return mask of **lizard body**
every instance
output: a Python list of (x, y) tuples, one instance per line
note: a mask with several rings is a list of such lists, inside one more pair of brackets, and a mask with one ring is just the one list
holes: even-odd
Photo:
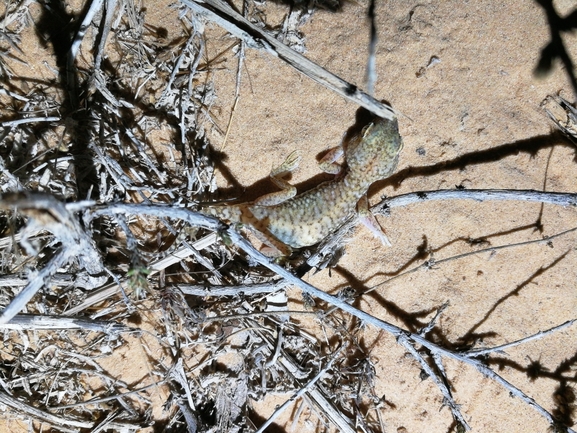
[[(290, 247), (298, 248), (312, 245), (319, 242), (344, 223), (365, 196), (370, 185), (391, 175), (395, 170), (402, 145), (402, 140), (398, 132), (397, 120), (378, 119), (364, 128), (360, 134), (355, 135), (347, 142), (345, 147), (335, 149), (329, 162), (321, 161), (321, 168), (334, 173), (336, 165), (331, 163), (343, 153), (347, 166), (345, 173), (295, 197), (296, 190), (277, 177), (295, 168), (299, 161), (289, 156), (283, 165), (271, 173), (271, 177), (278, 185), (287, 187), (289, 198), (283, 197), (283, 193), (272, 193), (248, 203), (222, 206), (208, 206), (201, 209), (202, 213), (218, 217), (232, 223), (240, 223), (249, 228), (261, 241), (277, 250), (284, 255), (290, 254)], [(388, 242), (383, 232), (377, 233), (380, 229), (371, 214), (365, 222), (384, 243)]]

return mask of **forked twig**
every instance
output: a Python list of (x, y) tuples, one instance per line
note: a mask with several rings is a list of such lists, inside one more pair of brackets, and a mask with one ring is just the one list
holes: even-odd
[[(425, 359), (421, 353), (413, 346), (413, 343), (408, 336), (402, 335), (397, 338), (397, 342), (403, 346), (420, 364), (422, 368), (438, 387), (445, 399), (445, 403), (449, 408), (455, 420), (456, 420), (467, 430), (471, 429), (461, 413), (459, 405), (457, 405), (453, 397), (450, 389), (443, 379), (444, 375), (444, 371), (441, 371), (441, 374), (437, 374)], [(442, 369), (442, 362), (439, 356), (432, 355), (438, 368)]]
[[(26, 214), (30, 218), (28, 229), (32, 231), (43, 229), (52, 233), (62, 244), (46, 266), (36, 274), (22, 290), (2, 312), (0, 316), (0, 324), (6, 324), (17, 314), (24, 309), (26, 305), (38, 291), (60, 268), (72, 260), (78, 260), (80, 268), (87, 273), (85, 283), (89, 286), (102, 284), (106, 279), (99, 276), (103, 271), (102, 261), (93, 241), (80, 225), (76, 217), (71, 210), (74, 206), (68, 207), (51, 195), (47, 194), (27, 192), (9, 193), (0, 196), (0, 209), (12, 210), (16, 209)], [(35, 252), (34, 248), (23, 235), (21, 242), (31, 256)]]
[(346, 344), (341, 346), (338, 350), (333, 353), (331, 357), (325, 366), (305, 385), (297, 392), (294, 394), (273, 412), (273, 413), (263, 424), (255, 433), (263, 433), (268, 426), (292, 403), (297, 399), (305, 394), (309, 390), (314, 387), (315, 383), (331, 368), (333, 363), (338, 359), (338, 357), (344, 348), (346, 348)]
[(465, 356), (473, 358), (474, 357), (478, 358), (494, 353), (504, 353), (505, 350), (531, 341), (540, 339), (549, 334), (551, 334), (565, 328), (572, 326), (577, 320), (577, 319), (573, 319), (575, 320), (570, 320), (544, 331), (540, 331), (535, 334), (528, 336), (512, 342), (490, 348), (476, 349), (472, 349), (464, 353)]

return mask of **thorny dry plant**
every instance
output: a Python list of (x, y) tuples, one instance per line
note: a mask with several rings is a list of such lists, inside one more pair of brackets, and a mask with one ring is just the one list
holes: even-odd
[[(492, 355), (571, 325), (572, 321), (501, 347), (459, 352), (442, 347), (429, 336), (444, 308), (419, 332), (400, 329), (351, 306), (355, 298), (365, 295), (345, 290), (337, 297), (324, 294), (258, 253), (232, 229), (184, 209), (216, 191), (206, 127), (218, 127), (210, 113), (216, 97), (209, 71), (219, 59), (207, 59), (204, 36), (205, 19), (222, 5), (210, 0), (211, 9), (199, 12), (205, 3), (177, 4), (182, 27), (178, 36), (147, 24), (144, 10), (130, 0), (92, 0), (83, 13), (54, 9), (33, 0), (13, 0), (4, 7), (0, 29), (0, 104), (2, 119), (0, 134), (2, 210), (2, 289), (0, 296), (4, 336), (0, 357), (0, 401), (4, 419), (25, 419), (33, 429), (68, 431), (135, 431), (154, 424), (165, 431), (216, 432), (263, 431), (286, 406), (282, 405), (268, 421), (255, 427), (249, 403), (273, 394), (293, 394), (289, 402), (299, 398), (293, 422), (306, 418), (312, 430), (383, 432), (387, 400), (375, 390), (375, 362), (359, 342), (368, 323), (394, 336), (439, 388), (460, 430), (469, 428), (445, 375), (443, 360), (448, 357), (471, 365), (535, 408), (558, 431), (567, 431), (571, 417), (554, 417), (518, 388), (501, 379), (484, 361)], [(53, 46), (53, 79), (31, 80), (15, 72), (22, 53), (21, 37), (34, 24), (41, 36)], [(133, 384), (108, 374), (99, 361), (112, 353), (131, 358), (126, 349), (134, 340), (150, 364), (147, 373)], [(302, 52), (305, 48), (297, 27), (312, 11), (304, 7), (292, 9), (283, 25), (274, 30), (278, 39)], [(311, 253), (298, 272), (311, 267), (323, 268), (337, 261), (343, 231)], [(246, 47), (254, 46), (254, 34), (238, 32), (238, 22), (224, 20), (224, 28), (243, 39), (230, 47), (241, 58)], [(575, 205), (575, 194), (526, 194), (527, 199)], [(257, 3), (247, 2), (253, 29), (257, 33), (266, 25)], [(560, 100), (570, 122), (563, 123), (564, 132), (575, 131), (575, 110), (567, 101)], [(287, 302), (285, 290), (290, 283), (305, 290), (304, 300)], [(330, 88), (342, 85), (327, 73), (307, 66), (312, 74), (319, 72)], [(308, 331), (299, 325), (299, 316), (311, 316), (317, 329)], [(172, 141), (158, 141), (154, 131), (171, 130)], [(162, 413), (152, 412), (152, 398), (162, 398)], [(271, 42), (267, 49), (288, 53)], [(34, 3), (41, 8), (38, 17), (30, 9)], [(374, 103), (358, 94), (359, 102)]]

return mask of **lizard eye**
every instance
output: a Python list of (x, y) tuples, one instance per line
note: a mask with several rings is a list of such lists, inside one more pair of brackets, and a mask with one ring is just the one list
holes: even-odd
[(363, 128), (361, 132), (361, 136), (364, 138), (366, 137), (374, 125), (374, 123), (370, 123), (364, 127)]

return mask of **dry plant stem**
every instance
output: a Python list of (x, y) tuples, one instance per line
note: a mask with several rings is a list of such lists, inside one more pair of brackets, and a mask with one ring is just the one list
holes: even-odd
[(0, 126), (4, 128), (18, 126), (23, 124), (41, 122), (56, 122), (61, 120), (60, 117), (31, 117), (29, 118), (25, 118), (9, 121), (0, 122)]
[(345, 98), (365, 108), (383, 118), (391, 120), (396, 116), (392, 108), (380, 102), (371, 96), (361, 91), (354, 85), (345, 81), (293, 50), (251, 23), (221, 0), (180, 0), (197, 14), (215, 23), (245, 43), (248, 48), (263, 49), (282, 60), (303, 74)]
[(74, 64), (79, 49), (87, 30), (90, 26), (96, 14), (102, 7), (104, 0), (93, 0), (81, 24), (79, 29), (76, 34), (69, 51), (69, 64)]
[(535, 334), (503, 345), (490, 348), (482, 349), (476, 349), (470, 350), (464, 353), (465, 356), (473, 358), (476, 357), (482, 357), (488, 355), (492, 353), (505, 353), (504, 351), (509, 348), (531, 341), (540, 339), (547, 335), (558, 331), (565, 328), (572, 326), (577, 320), (577, 319), (566, 321), (566, 322), (560, 325), (556, 326), (544, 331), (541, 331)]
[(107, 414), (107, 415), (104, 419), (100, 420), (98, 425), (95, 425), (91, 431), (91, 433), (98, 433), (112, 431), (116, 432), (117, 431), (122, 432), (141, 431), (143, 426), (136, 423), (130, 423), (121, 420), (117, 422), (114, 420), (121, 415), (121, 411), (117, 409)]
[[(198, 225), (207, 229), (223, 233), (235, 244), (257, 262), (281, 276), (307, 293), (335, 306), (365, 322), (389, 333), (398, 340), (407, 341), (409, 345), (418, 344), (425, 347), (433, 356), (448, 357), (472, 366), (485, 376), (498, 383), (508, 390), (512, 395), (519, 398), (535, 410), (552, 425), (557, 422), (550, 413), (522, 391), (496, 373), (479, 360), (471, 358), (467, 354), (449, 350), (431, 342), (419, 334), (413, 333), (377, 318), (349, 304), (345, 301), (329, 294), (307, 283), (294, 275), (289, 271), (275, 263), (254, 248), (251, 243), (237, 232), (216, 219), (194, 212), (183, 209), (171, 208), (163, 206), (150, 206), (123, 204), (113, 204), (108, 206), (96, 208), (92, 211), (91, 216), (106, 215), (112, 215), (117, 213), (142, 214), (147, 214), (159, 217), (181, 218), (193, 225)], [(545, 199), (550, 195), (557, 196), (571, 196), (574, 201), (574, 194), (537, 193)], [(576, 433), (573, 429), (566, 427), (566, 431), (570, 433)], [(513, 190), (512, 194), (504, 194), (510, 198), (516, 194)], [(572, 204), (567, 201), (563, 204)]]
[[(177, 399), (180, 410), (184, 417), (190, 431), (196, 431), (197, 427), (197, 421), (193, 411), (196, 411), (196, 409), (188, 381), (184, 370), (182, 358), (179, 358), (176, 364), (170, 370), (169, 374), (171, 382), (175, 382), (182, 388), (182, 392), (186, 395), (186, 399), (180, 395)], [(172, 392), (178, 395), (180, 392), (173, 390)], [(186, 401), (189, 404), (185, 404)]]
[(216, 297), (227, 296), (237, 296), (243, 294), (248, 296), (263, 293), (273, 293), (286, 287), (288, 284), (284, 279), (276, 282), (255, 284), (224, 286), (187, 285), (181, 284), (176, 287), (181, 290), (183, 294), (188, 295), (208, 297), (212, 296)]
[(195, 415), (191, 408), (182, 401), (182, 399), (177, 399), (177, 404), (183, 416), (188, 427), (188, 433), (197, 433), (197, 427), (198, 423)]
[(10, 1), (5, 2), (7, 6), (4, 13), (5, 14), (2, 23), (3, 29), (6, 28), (16, 20), (18, 19), (18, 12), (23, 9), (28, 8), (29, 5), (36, 0), (24, 0), (17, 8), (10, 13), (9, 12)]
[(240, 88), (242, 73), (242, 68), (245, 56), (245, 44), (241, 39), (238, 55), (238, 60), (236, 82), (235, 97), (230, 116), (228, 121), (226, 130), (225, 134), (221, 148), (221, 152), (225, 149), (226, 145), (232, 125), (233, 120), (240, 97)]
[(17, 94), (19, 93), (12, 92), (3, 88), (0, 88), (0, 95), (4, 95), (9, 96), (18, 100), (25, 102), (29, 102), (30, 99), (21, 95)]
[(184, 239), (180, 239), (181, 237), (178, 231), (164, 218), (160, 220), (165, 226), (175, 237), (181, 241), (182, 246), (186, 247), (196, 261), (210, 271), (216, 278), (221, 279), (223, 278), (222, 274), (203, 256), (202, 256), (198, 250)]
[[(177, 58), (173, 67), (169, 78), (164, 90), (163, 95), (172, 89), (173, 84), (180, 69), (182, 63), (184, 59), (185, 55), (190, 49), (190, 47), (198, 36), (195, 30), (189, 37), (183, 49), (182, 48), (180, 54)], [(202, 52), (199, 52), (197, 58), (197, 59), (201, 58)], [(181, 137), (182, 142), (185, 142), (182, 136)]]
[[(73, 40), (67, 56), (67, 65), (66, 69), (67, 77), (67, 82), (69, 86), (69, 89), (75, 89), (76, 76), (75, 60), (85, 35), (93, 20), (98, 11), (102, 8), (103, 0), (93, 0)], [(76, 107), (78, 103), (76, 92), (72, 91), (71, 90), (70, 95), (72, 106)]]
[(45, 422), (53, 426), (58, 426), (61, 432), (77, 432), (81, 429), (91, 429), (94, 425), (93, 423), (77, 421), (69, 418), (66, 418), (45, 412), (20, 401), (13, 397), (1, 391), (0, 392), (0, 405), (4, 405), (14, 409), (16, 413), (27, 414), (30, 418), (44, 422)]
[[(0, 317), (0, 324), (8, 323), (12, 317), (24, 309), (26, 305), (43, 285), (63, 266), (73, 260), (77, 260), (82, 271), (86, 271), (88, 276), (87, 282), (90, 283), (90, 276), (101, 273), (103, 268), (101, 258), (92, 240), (88, 234), (80, 225), (73, 212), (79, 205), (67, 206), (49, 194), (30, 192), (22, 192), (20, 193), (8, 193), (0, 196), (0, 209), (17, 209), (29, 217), (28, 225), (26, 229), (31, 231), (45, 229), (53, 234), (62, 245), (44, 268), (40, 270), (3, 311)], [(33, 249), (24, 235), (20, 243), (32, 250)], [(95, 278), (94, 282), (98, 285), (102, 284), (101, 278)]]
[(443, 379), (444, 375), (444, 371), (441, 360), (438, 355), (432, 355), (435, 362), (441, 373), (437, 374), (425, 359), (421, 353), (412, 345), (414, 344), (406, 335), (402, 335), (397, 338), (397, 342), (405, 348), (420, 364), (422, 368), (437, 386), (440, 390), (444, 398), (444, 404), (448, 406), (455, 420), (456, 420), (467, 430), (471, 430), (471, 428), (466, 421), (460, 411), (459, 408), (454, 399), (449, 388)]
[[(95, 304), (104, 300), (116, 293), (119, 289), (118, 283), (110, 283), (96, 290), (87, 297), (81, 304), (70, 309), (63, 313), (65, 316), (71, 316), (76, 314)], [(150, 271), (149, 278), (155, 275), (160, 271), (192, 255), (192, 251), (186, 247), (180, 247), (170, 255), (164, 258), (149, 264)], [(191, 245), (198, 250), (202, 250), (216, 241), (217, 237), (215, 233), (212, 233), (196, 241)]]
[(337, 360), (339, 355), (346, 346), (347, 345), (343, 345), (334, 353), (324, 368), (321, 369), (318, 374), (314, 377), (304, 386), (297, 392), (292, 396), (273, 412), (273, 413), (267, 420), (255, 433), (262, 433), (286, 408), (298, 398), (304, 395), (308, 390), (312, 388), (315, 384), (331, 367), (335, 360)]
[[(481, 202), (490, 200), (521, 201), (544, 203), (565, 206), (577, 207), (577, 193), (559, 193), (530, 190), (509, 190), (491, 189), (479, 190), (447, 190), (414, 192), (390, 198), (386, 198), (371, 208), (372, 213), (380, 215), (386, 215), (390, 209), (433, 200), (473, 200)], [(333, 251), (342, 244), (342, 240), (351, 229), (357, 225), (357, 218), (352, 217), (332, 235), (320, 244), (317, 252), (306, 261), (311, 267), (319, 267), (325, 256)]]
[(67, 405), (59, 406), (52, 407), (51, 409), (56, 410), (60, 410), (89, 405), (101, 403), (108, 401), (120, 399), (126, 396), (142, 392), (144, 391), (164, 384), (166, 381), (162, 380), (128, 392), (118, 394), (105, 397), (99, 397), (93, 398), (89, 400), (77, 403)]
[[(117, 0), (106, 0), (105, 14), (104, 21), (101, 32), (99, 45), (97, 51), (94, 62), (94, 69), (98, 71), (101, 67), (102, 59), (106, 43), (111, 30), (112, 21), (117, 4)], [(94, 3), (101, 2), (99, 0)]]
[[(0, 288), (5, 287), (19, 287), (24, 286), (29, 282), (26, 278), (15, 275), (4, 275), (0, 277)], [(73, 276), (70, 274), (64, 274), (60, 273), (55, 275), (51, 277), (50, 284), (54, 286), (64, 287), (73, 284)]]
[[(427, 325), (422, 329), (419, 332), (420, 335), (424, 336), (433, 329), (436, 325), (439, 318), (444, 311), (449, 305), (449, 303), (447, 300), (442, 306), (438, 308), (436, 313), (435, 314), (435, 315)], [(366, 295), (367, 292), (362, 293)]]
[(225, 320), (245, 319), (250, 317), (254, 318), (263, 317), (269, 317), (273, 319), (281, 315), (295, 316), (299, 315), (304, 316), (318, 317), (317, 313), (312, 311), (292, 310), (276, 310), (278, 311), (246, 312), (235, 314), (228, 314), (224, 316), (218, 316), (208, 317), (203, 319), (203, 323), (215, 322), (219, 322)]
[[(245, 43), (241, 38), (239, 49), (237, 56), (238, 58), (236, 78), (235, 97), (230, 116), (228, 121), (225, 135), (222, 144), (221, 151), (223, 151), (226, 146), (233, 120), (237, 105), (240, 99), (240, 88), (242, 76), (242, 70), (244, 62), (245, 56)], [(243, 15), (246, 16), (246, 2), (243, 2)]]
[(72, 330), (76, 329), (97, 332), (111, 333), (134, 332), (139, 332), (139, 331), (115, 322), (105, 321), (100, 321), (83, 318), (75, 318), (55, 316), (39, 315), (23, 315), (19, 314), (12, 318), (9, 323), (0, 325), (0, 329), (19, 330), (57, 330), (61, 329)]
[(24, 309), (26, 305), (32, 298), (58, 270), (68, 262), (69, 260), (76, 252), (72, 251), (72, 255), (66, 248), (61, 248), (58, 252), (41, 271), (39, 271), (36, 275), (2, 312), (0, 316), (0, 326), (6, 324), (15, 316)]
[(385, 208), (403, 207), (411, 204), (434, 200), (473, 200), (481, 202), (492, 200), (508, 200), (534, 202), (559, 205), (564, 206), (577, 206), (577, 193), (562, 193), (546, 192), (531, 190), (513, 190), (491, 189), (484, 190), (476, 189), (470, 190), (452, 190), (424, 191), (411, 193), (385, 199), (371, 209), (376, 213), (381, 214)]
[(368, 10), (368, 17), (370, 24), (370, 36), (368, 48), (368, 52), (369, 52), (366, 70), (366, 84), (367, 92), (370, 96), (374, 94), (375, 85), (377, 81), (376, 60), (377, 33), (375, 15), (375, 6), (376, 0), (370, 0)]
[[(325, 418), (335, 425), (338, 431), (342, 433), (355, 433), (355, 429), (349, 418), (346, 417), (332, 402), (332, 396), (328, 395), (321, 387), (311, 387), (304, 393), (303, 397), (314, 412), (321, 418)], [(296, 383), (308, 377), (308, 372), (304, 371), (301, 366), (292, 356), (281, 349), (281, 355), (278, 359), (278, 366)], [(246, 328), (254, 328), (256, 333), (262, 340), (266, 342), (271, 352), (274, 348), (274, 341), (271, 336), (264, 332), (265, 328), (252, 325), (248, 321)], [(276, 312), (277, 315), (283, 312)]]

